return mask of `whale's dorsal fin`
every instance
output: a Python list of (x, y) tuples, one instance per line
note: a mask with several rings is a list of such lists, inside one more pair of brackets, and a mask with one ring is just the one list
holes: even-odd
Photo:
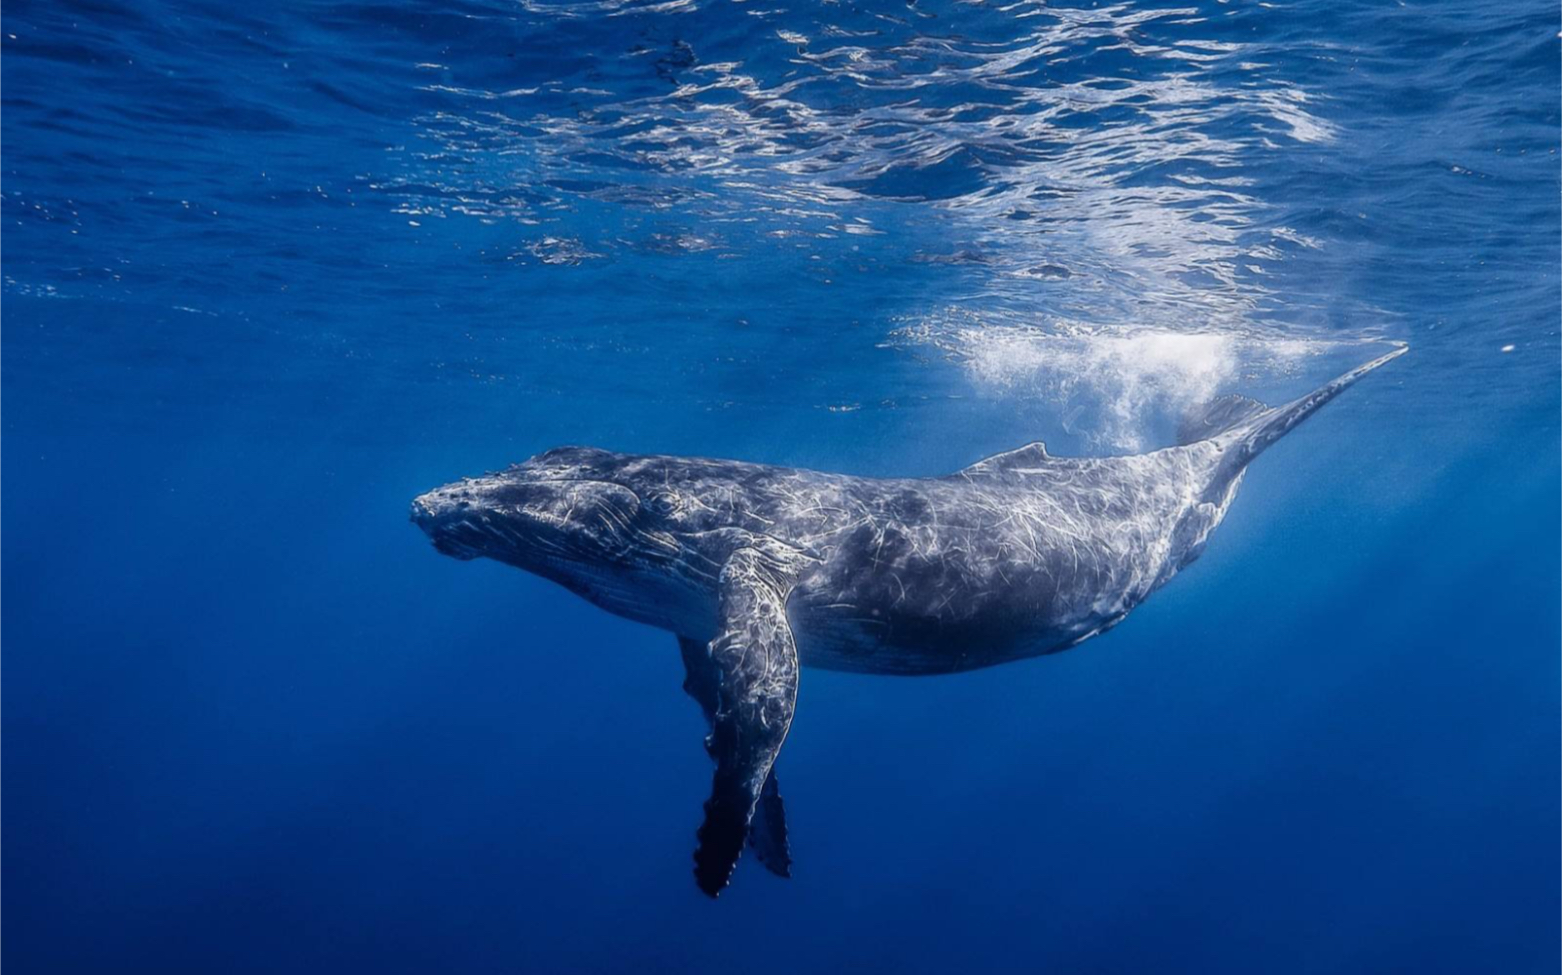
[(999, 476), (1007, 474), (1026, 474), (1030, 469), (1041, 467), (1051, 459), (1043, 442), (1037, 441), (1009, 451), (993, 455), (967, 467), (956, 473), (954, 477), (966, 477)]
[(1181, 421), (1177, 434), (1176, 443), (1182, 446), (1213, 438), (1245, 421), (1258, 416), (1269, 410), (1269, 406), (1257, 400), (1236, 394), (1232, 394), (1202, 403), (1190, 410)]
[[(773, 766), (764, 785), (749, 828), (748, 842), (763, 866), (778, 876), (789, 877), (791, 862), (784, 808)], [(714, 731), (721, 675), (710, 654), (708, 643), (679, 635), (678, 639), (686, 675), (683, 688), (700, 706), (710, 727)]]
[[(776, 543), (766, 549), (742, 547), (730, 555), (719, 579), (718, 634), (705, 650), (716, 679), (709, 752), (716, 763), (711, 795), (705, 804), (705, 818), (699, 830), (695, 872), (700, 889), (714, 898), (727, 884), (741, 852), (794, 713), (798, 681), (797, 648), (786, 613), (786, 600), (805, 556)], [(771, 807), (763, 813), (768, 830)]]

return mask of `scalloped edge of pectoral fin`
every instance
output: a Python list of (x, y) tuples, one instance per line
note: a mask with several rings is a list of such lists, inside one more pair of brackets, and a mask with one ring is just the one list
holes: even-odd
[[(748, 845), (762, 865), (773, 874), (785, 878), (790, 878), (791, 858), (785, 810), (773, 766), (762, 789), (748, 828)], [(708, 644), (679, 635), (678, 639), (686, 674), (683, 688), (700, 706), (709, 730), (716, 710), (720, 676), (709, 655)], [(711, 741), (708, 735), (705, 744), (708, 751), (711, 747)]]
[(790, 878), (792, 861), (784, 806), (773, 767), (763, 787), (749, 826), (748, 843), (760, 863), (771, 873), (781, 878)]

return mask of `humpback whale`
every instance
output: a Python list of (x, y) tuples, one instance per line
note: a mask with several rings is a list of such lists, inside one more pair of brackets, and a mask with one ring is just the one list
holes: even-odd
[(587, 447), (554, 448), (500, 472), (447, 484), (415, 499), (410, 515), (440, 552), (458, 559), (490, 558), (554, 581), (611, 612), (676, 634), (686, 672), (685, 687), (710, 724), (705, 747), (716, 765), (694, 856), (697, 886), (712, 898), (725, 888), (746, 843), (771, 872), (788, 876), (791, 860), (775, 765), (797, 706), (800, 666), (880, 674), (939, 674), (973, 669), (1068, 649), (1107, 630), (1199, 555), (1231, 503), (1250, 461), (1362, 376), (1408, 350), (1403, 345), (1276, 409), (1237, 395), (1215, 400), (1184, 420), (1175, 446), (1140, 455), (1099, 458), (1054, 457), (1038, 442), (987, 458), (951, 475), (916, 479), (877, 479), (727, 460), (621, 454)]

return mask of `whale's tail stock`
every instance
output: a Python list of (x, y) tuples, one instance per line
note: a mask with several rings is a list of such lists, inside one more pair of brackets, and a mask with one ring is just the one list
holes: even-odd
[(1221, 443), (1225, 448), (1225, 458), (1221, 466), (1224, 477), (1217, 478), (1217, 482), (1228, 481), (1248, 465), (1254, 458), (1320, 408), (1367, 374), (1408, 351), (1409, 345), (1401, 343), (1391, 351), (1351, 370), (1302, 397), (1279, 407), (1271, 407), (1247, 397), (1227, 396), (1202, 405), (1185, 418), (1178, 431), (1178, 445), (1185, 445), (1207, 440)]

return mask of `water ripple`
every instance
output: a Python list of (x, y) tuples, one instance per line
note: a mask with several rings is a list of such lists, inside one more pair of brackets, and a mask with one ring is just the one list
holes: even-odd
[[(803, 369), (792, 384), (817, 402), (905, 402), (903, 367), (846, 368), (887, 348), (935, 370), (1025, 342), (1056, 350), (1098, 343), (1101, 356), (1037, 355), (1034, 380), (967, 367), (935, 382), (1067, 403), (1083, 383), (1107, 405), (1078, 424), (1114, 445), (1144, 437), (1113, 411), (1172, 408), (1160, 398), (1127, 395), (1089, 361), (1114, 362), (1164, 389), (1189, 388), (1166, 356), (1123, 365), (1120, 336), (1216, 336), (1203, 367), (1238, 380), (1276, 359), (1264, 349), (1317, 349), (1382, 337), (1414, 340), (1425, 376), (1470, 384), (1470, 397), (1554, 380), (1557, 231), (1556, 105), (1511, 94), (1556, 87), (1554, 16), (1542, 9), (1493, 11), (1460, 1), (1424, 12), (1321, 3), (1058, 6), (1050, 3), (766, 4), (744, 0), (471, 0), (435, 6), (362, 3), (238, 12), (202, 2), (174, 3), (164, 16), (19, 7), (6, 38), (6, 294), (206, 308), (245, 331), (263, 320), (272, 343), (244, 353), (263, 370), (349, 348), (363, 362), (391, 335), (409, 355), (397, 368), (449, 362), (456, 342), (479, 374), (510, 377), (517, 389), (562, 388), (612, 370), (624, 397), (656, 398), (675, 374), (722, 403), (744, 370)], [(12, 343), (10, 363), (54, 362), (43, 331)], [(172, 350), (136, 347), (136, 363)], [(93, 344), (108, 359), (127, 346)]]
[[(877, 16), (741, 36), (742, 44), (639, 43), (525, 87), (498, 91), (430, 84), (449, 104), (416, 120), (434, 150), (407, 150), (402, 177), (381, 184), (424, 205), (481, 216), (568, 225), (587, 200), (630, 208), (672, 209), (705, 227), (739, 224), (751, 235), (819, 240), (885, 232), (877, 224), (913, 220), (938, 226), (931, 237), (984, 266), (990, 287), (1039, 309), (1098, 319), (1183, 324), (1192, 310), (1205, 326), (1240, 327), (1271, 292), (1262, 275), (1308, 239), (1275, 220), (1245, 174), (1257, 157), (1333, 139), (1334, 125), (1312, 112), (1309, 94), (1264, 69), (1261, 46), (1187, 35), (1204, 21), (1193, 8), (1147, 10), (1126, 4), (1083, 10), (1022, 3), (967, 16), (960, 33), (936, 31), (946, 20), (892, 21)], [(667, 89), (626, 99), (615, 92), (635, 73), (667, 82)], [(531, 12), (570, 17), (602, 5), (528, 6)], [(550, 30), (547, 21), (526, 25), (539, 36)], [(507, 194), (506, 208), (483, 202)], [(615, 248), (610, 228), (599, 247)], [(912, 257), (957, 259), (920, 251)]]

